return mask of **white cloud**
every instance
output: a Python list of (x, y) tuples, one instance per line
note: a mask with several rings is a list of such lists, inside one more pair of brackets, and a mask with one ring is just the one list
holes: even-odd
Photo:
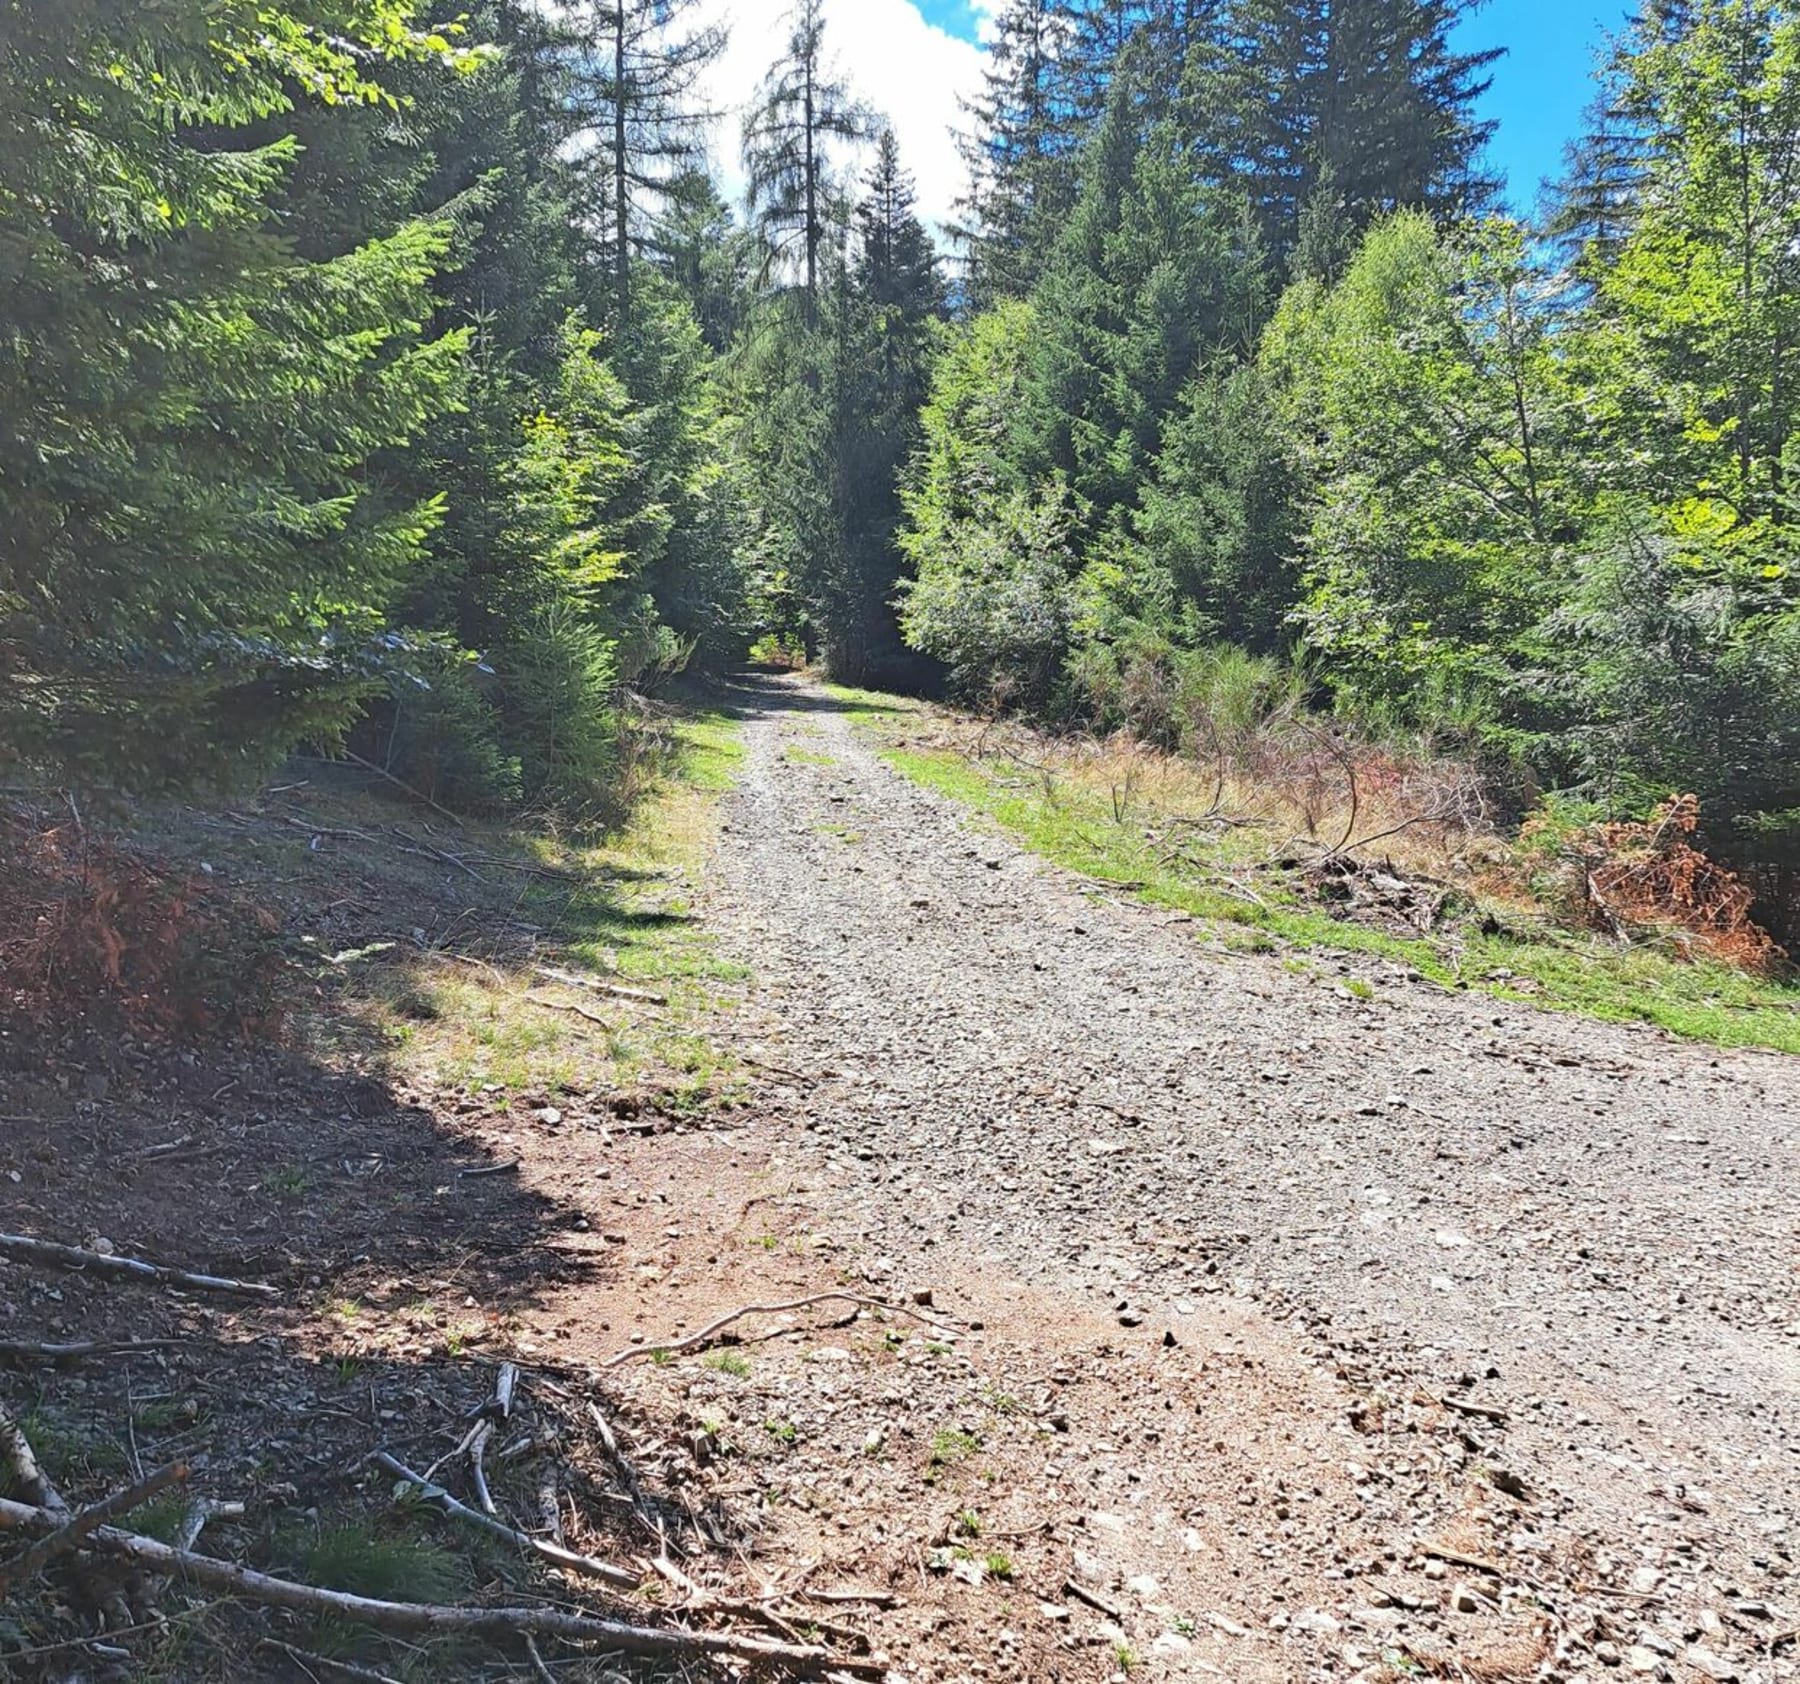
[[(911, 0), (825, 0), (827, 52), (857, 95), (893, 125), (904, 163), (917, 179), (921, 217), (938, 226), (952, 218), (955, 203), (966, 190), (967, 174), (956, 147), (955, 133), (966, 125), (960, 102), (980, 89), (982, 56), (978, 47), (928, 23)], [(743, 113), (767, 69), (785, 48), (791, 0), (707, 0), (699, 11), (731, 28), (730, 44), (710, 76), (707, 91), (712, 107), (723, 113), (712, 146), (723, 188), (733, 202), (741, 201), (743, 182), (738, 143)]]

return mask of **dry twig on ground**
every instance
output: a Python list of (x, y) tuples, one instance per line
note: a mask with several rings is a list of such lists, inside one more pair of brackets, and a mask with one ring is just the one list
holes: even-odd
[(677, 1340), (632, 1347), (609, 1356), (599, 1365), (602, 1370), (611, 1369), (638, 1358), (660, 1354), (675, 1354), (704, 1343), (733, 1323), (753, 1315), (786, 1313), (833, 1301), (840, 1301), (908, 1316), (940, 1332), (945, 1331), (942, 1323), (910, 1307), (847, 1291), (830, 1291), (791, 1301), (744, 1306), (714, 1321), (695, 1333)]
[[(826, 1667), (878, 1678), (884, 1671), (816, 1645), (793, 1645), (729, 1633), (650, 1627), (542, 1606), (471, 1607), (386, 1601), (297, 1583), (220, 1559), (188, 1552), (148, 1537), (103, 1526), (92, 1534), (89, 1547), (158, 1575), (177, 1578), (256, 1603), (317, 1616), (334, 1616), (401, 1637), (473, 1636), (500, 1642), (520, 1642), (525, 1636), (550, 1637), (639, 1656), (692, 1659), (724, 1657), (810, 1668)], [(41, 1530), (54, 1527), (56, 1517), (42, 1509), (0, 1498), (0, 1527)]]
[(196, 1292), (268, 1298), (278, 1296), (278, 1288), (269, 1284), (200, 1274), (155, 1264), (136, 1258), (89, 1250), (12, 1234), (0, 1234), (0, 1257), (27, 1264), (151, 1282)]

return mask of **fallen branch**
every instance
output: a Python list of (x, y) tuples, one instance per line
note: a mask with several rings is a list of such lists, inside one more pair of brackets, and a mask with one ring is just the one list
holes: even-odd
[(256, 1646), (284, 1654), (297, 1663), (302, 1670), (317, 1677), (347, 1681), (351, 1684), (400, 1684), (397, 1680), (388, 1675), (300, 1648), (272, 1638), (264, 1638)]
[(25, 1433), (4, 1406), (0, 1404), (0, 1466), (9, 1476), (8, 1483), (13, 1490), (20, 1493), (33, 1508), (53, 1516), (59, 1524), (70, 1516), (68, 1505), (44, 1472)]
[(818, 1590), (803, 1588), (787, 1595), (830, 1605), (845, 1605), (866, 1604), (882, 1609), (891, 1609), (898, 1605), (898, 1599), (892, 1592), (851, 1588)]
[(18, 1262), (153, 1282), (192, 1291), (255, 1297), (277, 1297), (278, 1289), (272, 1285), (199, 1274), (155, 1264), (141, 1259), (97, 1252), (14, 1234), (0, 1234), (0, 1256)]
[(349, 750), (341, 750), (344, 759), (379, 777), (448, 819), (460, 828), (465, 828), (460, 816), (396, 775)]
[(10, 1561), (0, 1561), (0, 1593), (36, 1578), (55, 1558), (81, 1548), (85, 1540), (100, 1527), (138, 1507), (171, 1486), (186, 1481), (190, 1470), (185, 1463), (177, 1462), (166, 1465), (132, 1485), (76, 1513), (55, 1530), (34, 1543)]
[(571, 987), (581, 988), (626, 1000), (666, 1007), (670, 1001), (666, 995), (613, 983), (601, 979), (587, 977), (555, 968), (540, 965), (533, 967), (534, 974), (545, 980)]
[(476, 1179), (518, 1172), (522, 1166), (520, 1160), (515, 1159), (495, 1164), (462, 1169), (458, 1173), (460, 1179)]
[(665, 1534), (653, 1511), (634, 1466), (626, 1456), (609, 1421), (598, 1405), (590, 1399), (587, 1406), (607, 1456), (614, 1466), (634, 1512), (649, 1534), (661, 1540)]
[(203, 1498), (192, 1506), (184, 1518), (176, 1538), (177, 1547), (192, 1551), (202, 1532), (212, 1519), (241, 1518), (245, 1513), (245, 1504), (238, 1501), (223, 1501)]
[(568, 1571), (591, 1577), (621, 1589), (636, 1589), (642, 1583), (640, 1576), (617, 1566), (531, 1537), (480, 1511), (461, 1502), (442, 1487), (409, 1469), (384, 1451), (374, 1458), (377, 1464), (414, 1488), (418, 1499), (451, 1516), (464, 1521)]
[(0, 1340), (0, 1361), (22, 1362), (33, 1361), (59, 1363), (97, 1357), (133, 1354), (198, 1343), (192, 1339), (175, 1337), (110, 1341), (47, 1342)]
[(830, 1291), (782, 1303), (748, 1305), (719, 1318), (697, 1332), (678, 1340), (632, 1347), (614, 1354), (600, 1363), (600, 1370), (611, 1369), (638, 1358), (664, 1353), (675, 1354), (706, 1342), (725, 1328), (752, 1315), (786, 1313), (828, 1302), (841, 1301), (908, 1316), (940, 1332), (945, 1331), (942, 1324), (909, 1307), (846, 1291)]
[(1482, 1572), (1497, 1578), (1505, 1578), (1505, 1573), (1501, 1566), (1487, 1559), (1440, 1545), (1426, 1543), (1419, 1546), (1421, 1554), (1455, 1565)]
[(527, 992), (522, 997), (526, 1002), (542, 1008), (576, 1015), (611, 1033), (617, 1028), (608, 1020), (578, 1003), (555, 1001), (534, 993)]
[[(284, 1580), (228, 1561), (184, 1551), (155, 1539), (103, 1526), (91, 1536), (92, 1548), (163, 1576), (174, 1577), (264, 1605), (317, 1616), (337, 1616), (371, 1628), (407, 1637), (471, 1636), (503, 1642), (546, 1636), (641, 1656), (690, 1658), (722, 1656), (808, 1667), (830, 1666), (866, 1677), (881, 1677), (886, 1669), (837, 1656), (821, 1646), (781, 1644), (736, 1634), (647, 1627), (541, 1606), (479, 1608), (385, 1601)], [(49, 1518), (42, 1509), (0, 1498), (0, 1526), (40, 1526)]]
[(1086, 1588), (1076, 1579), (1070, 1578), (1065, 1581), (1063, 1588), (1064, 1595), (1083, 1603), (1113, 1620), (1116, 1624), (1122, 1621), (1121, 1611), (1096, 1593)]
[(471, 1436), (468, 1451), (473, 1485), (482, 1511), (492, 1518), (499, 1518), (488, 1485), (484, 1461), (486, 1448), (498, 1425), (510, 1418), (513, 1396), (519, 1373), (516, 1364), (505, 1362), (499, 1370), (494, 1398), (483, 1412), (484, 1417)]
[(1508, 1413), (1502, 1409), (1449, 1397), (1437, 1398), (1424, 1395), (1421, 1400), (1472, 1418), (1485, 1420), (1497, 1425), (1505, 1425), (1509, 1419)]

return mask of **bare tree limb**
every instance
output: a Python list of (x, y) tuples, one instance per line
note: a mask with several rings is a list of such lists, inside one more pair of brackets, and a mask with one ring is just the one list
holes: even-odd
[(22, 1495), (32, 1507), (56, 1516), (59, 1523), (70, 1516), (68, 1505), (44, 1472), (25, 1433), (4, 1405), (0, 1405), (0, 1465), (10, 1476), (10, 1486)]
[(532, 1537), (477, 1509), (467, 1506), (443, 1488), (411, 1470), (384, 1451), (375, 1457), (377, 1464), (415, 1488), (419, 1499), (451, 1516), (464, 1521), (568, 1571), (594, 1578), (620, 1589), (637, 1589), (642, 1576), (617, 1566)]
[(556, 1001), (535, 993), (526, 992), (522, 997), (526, 1002), (544, 1009), (563, 1012), (578, 1016), (611, 1033), (617, 1027), (597, 1013), (578, 1003)]
[(186, 1550), (192, 1550), (208, 1523), (214, 1518), (241, 1518), (245, 1512), (245, 1504), (238, 1501), (222, 1501), (203, 1498), (194, 1504), (184, 1518), (176, 1538), (177, 1546)]
[(170, 1285), (190, 1291), (265, 1298), (279, 1295), (274, 1285), (199, 1274), (155, 1264), (141, 1259), (92, 1251), (20, 1235), (0, 1233), (0, 1255), (17, 1262)]
[(909, 1307), (846, 1291), (830, 1291), (786, 1302), (748, 1305), (719, 1318), (697, 1332), (674, 1341), (632, 1347), (614, 1354), (599, 1364), (601, 1371), (617, 1367), (635, 1359), (660, 1354), (675, 1354), (704, 1343), (728, 1326), (752, 1315), (785, 1313), (833, 1301), (842, 1301), (911, 1317), (938, 1331), (944, 1331), (941, 1323)]
[(272, 1650), (286, 1655), (305, 1671), (319, 1678), (345, 1681), (349, 1684), (400, 1684), (397, 1680), (388, 1675), (306, 1650), (272, 1638), (264, 1638), (256, 1647)]
[(0, 1339), (0, 1361), (22, 1363), (35, 1361), (56, 1364), (96, 1357), (133, 1354), (198, 1343), (191, 1339), (171, 1337), (112, 1341), (43, 1342)]
[(35, 1542), (13, 1559), (0, 1562), (0, 1594), (17, 1584), (31, 1582), (54, 1558), (80, 1549), (85, 1539), (101, 1526), (142, 1505), (172, 1485), (187, 1481), (189, 1469), (185, 1463), (177, 1462), (162, 1467), (132, 1485), (78, 1512), (53, 1532)]
[(559, 969), (540, 965), (532, 967), (539, 978), (566, 986), (586, 989), (616, 998), (659, 1006), (667, 1006), (669, 1001), (666, 995), (613, 983), (602, 979), (587, 977)]
[[(514, 1643), (526, 1636), (551, 1637), (640, 1656), (691, 1658), (718, 1656), (812, 1668), (826, 1667), (879, 1679), (886, 1667), (838, 1656), (822, 1646), (785, 1644), (739, 1634), (649, 1627), (543, 1606), (469, 1607), (385, 1601), (284, 1580), (234, 1563), (182, 1550), (154, 1539), (103, 1526), (91, 1535), (91, 1547), (160, 1575), (177, 1578), (256, 1603), (314, 1615), (333, 1615), (374, 1629), (410, 1637), (461, 1635)], [(50, 1517), (42, 1509), (0, 1499), (0, 1527), (43, 1525)]]

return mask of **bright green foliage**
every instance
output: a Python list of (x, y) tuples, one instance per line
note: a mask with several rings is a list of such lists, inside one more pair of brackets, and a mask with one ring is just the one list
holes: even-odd
[(1072, 510), (1064, 483), (1052, 478), (1041, 491), (1020, 465), (1019, 418), (1037, 341), (1036, 314), (1028, 304), (1006, 304), (977, 319), (940, 357), (922, 419), (923, 444), (903, 494), (908, 521), (897, 542), (917, 577), (907, 588), (902, 621), (909, 641), (946, 664), (957, 692), (978, 702), (1027, 707), (1047, 703), (1067, 651), (1075, 559)]
[(1264, 360), (1316, 491), (1306, 543), (1309, 589), (1301, 619), (1311, 644), (1331, 660), (1347, 694), (1418, 715), (1461, 717), (1508, 685), (1508, 666), (1568, 575), (1563, 547), (1574, 534), (1565, 460), (1569, 402), (1550, 337), (1544, 278), (1530, 265), (1523, 231), (1495, 221), (1463, 241), (1444, 239), (1422, 213), (1403, 213), (1374, 228), (1335, 289), (1304, 282), (1290, 291), (1266, 341)]
[(308, 260), (284, 241), (270, 214), (296, 153), (284, 134), (250, 138), (289, 111), (296, 89), (330, 106), (377, 104), (385, 68), (429, 59), (447, 77), (473, 62), (444, 38), (414, 32), (407, 4), (308, 0), (278, 9), (226, 0), (141, 7), (103, 0), (10, 8), (0, 15), (0, 366), (0, 766), (79, 782), (155, 788), (231, 778), (263, 766), (298, 736), (341, 730), (388, 652), (382, 615), (436, 519), (436, 498), (393, 494), (363, 470), (372, 455), (406, 445), (454, 400), (466, 334), (429, 332), (429, 284), (449, 252), (449, 226), (421, 219)]

